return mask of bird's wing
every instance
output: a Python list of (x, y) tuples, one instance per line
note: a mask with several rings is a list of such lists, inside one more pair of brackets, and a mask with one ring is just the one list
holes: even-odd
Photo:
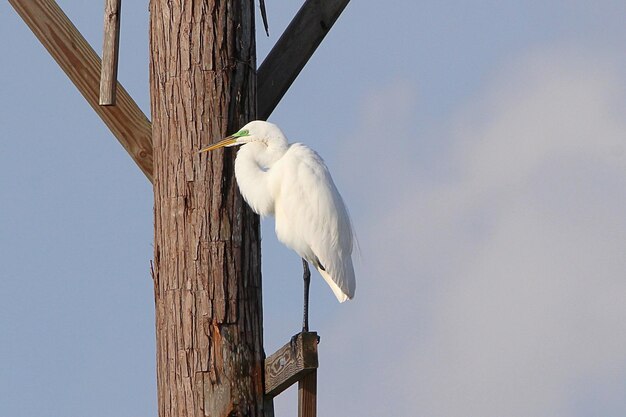
[(293, 144), (281, 160), (280, 165), (276, 166), (275, 175), (280, 176), (280, 190), (276, 203), (276, 231), (279, 239), (314, 265), (333, 290), (340, 302), (353, 297), (355, 290), (355, 279), (351, 256), (353, 243), (353, 231), (345, 205), (321, 157), (311, 149), (301, 144)]

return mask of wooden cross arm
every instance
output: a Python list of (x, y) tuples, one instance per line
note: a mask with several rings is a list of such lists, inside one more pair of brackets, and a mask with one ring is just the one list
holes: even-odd
[(276, 396), (309, 373), (318, 368), (318, 355), (317, 350), (318, 340), (318, 336), (316, 332), (302, 332), (293, 337), (291, 342), (286, 344), (273, 354), (266, 358), (265, 363), (265, 395), (272, 397)]
[(151, 125), (147, 118), (123, 87), (118, 82), (116, 106), (103, 107), (99, 105), (99, 93), (101, 62), (99, 57), (54, 0), (8, 0), (11, 4), (92, 107), (102, 119), (147, 177), (152, 181), (153, 165), (151, 131)]

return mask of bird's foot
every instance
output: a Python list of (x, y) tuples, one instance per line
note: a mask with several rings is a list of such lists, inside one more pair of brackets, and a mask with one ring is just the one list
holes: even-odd
[[(296, 350), (298, 345), (298, 338), (300, 334), (304, 333), (308, 333), (308, 332), (303, 330), (302, 333), (299, 333), (291, 337), (290, 342), (290, 346), (291, 350)], [(316, 338), (317, 344), (319, 344), (321, 339), (319, 335), (317, 335)]]
[(297, 341), (299, 334), (293, 335), (290, 341), (290, 346), (291, 350), (296, 350), (297, 346)]

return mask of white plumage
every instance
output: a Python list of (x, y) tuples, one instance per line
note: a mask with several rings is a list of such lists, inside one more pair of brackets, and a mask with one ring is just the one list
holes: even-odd
[[(207, 151), (226, 146), (242, 145), (238, 152), (235, 163), (235, 176), (242, 195), (253, 211), (262, 216), (274, 215), (276, 232), (278, 239), (315, 267), (331, 288), (338, 300), (342, 302), (354, 296), (356, 284), (351, 256), (353, 245), (353, 232), (345, 205), (322, 158), (313, 150), (301, 143), (289, 144), (283, 133), (276, 125), (262, 121), (252, 121), (236, 133), (215, 144), (201, 150)], [(307, 308), (308, 290), (305, 288), (305, 321)]]

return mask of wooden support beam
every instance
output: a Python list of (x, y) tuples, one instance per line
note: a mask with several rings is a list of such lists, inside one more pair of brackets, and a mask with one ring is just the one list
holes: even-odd
[(121, 12), (121, 0), (105, 0), (104, 21), (104, 29), (102, 63), (100, 83), (100, 96), (99, 105), (106, 106), (114, 105), (116, 100), (116, 93), (118, 65)]
[(273, 354), (266, 358), (265, 363), (265, 394), (271, 397), (275, 397), (294, 383), (300, 380), (306, 375), (316, 370), (318, 366), (318, 356), (317, 351), (318, 337), (316, 332), (302, 332), (293, 337), (291, 342), (286, 344)]
[(257, 74), (257, 114), (260, 119), (267, 119), (331, 28), (350, 0), (306, 0), (306, 1), (259, 68)]
[(10, 3), (65, 72), (88, 102), (105, 123), (148, 178), (152, 181), (153, 163), (151, 132), (151, 124), (141, 110), (121, 85), (117, 83), (117, 104), (113, 106), (99, 106), (99, 84), (102, 61), (54, 0), (9, 0)]
[(298, 417), (316, 417), (316, 408), (317, 386), (317, 370), (314, 370), (306, 375), (299, 381), (298, 390)]

